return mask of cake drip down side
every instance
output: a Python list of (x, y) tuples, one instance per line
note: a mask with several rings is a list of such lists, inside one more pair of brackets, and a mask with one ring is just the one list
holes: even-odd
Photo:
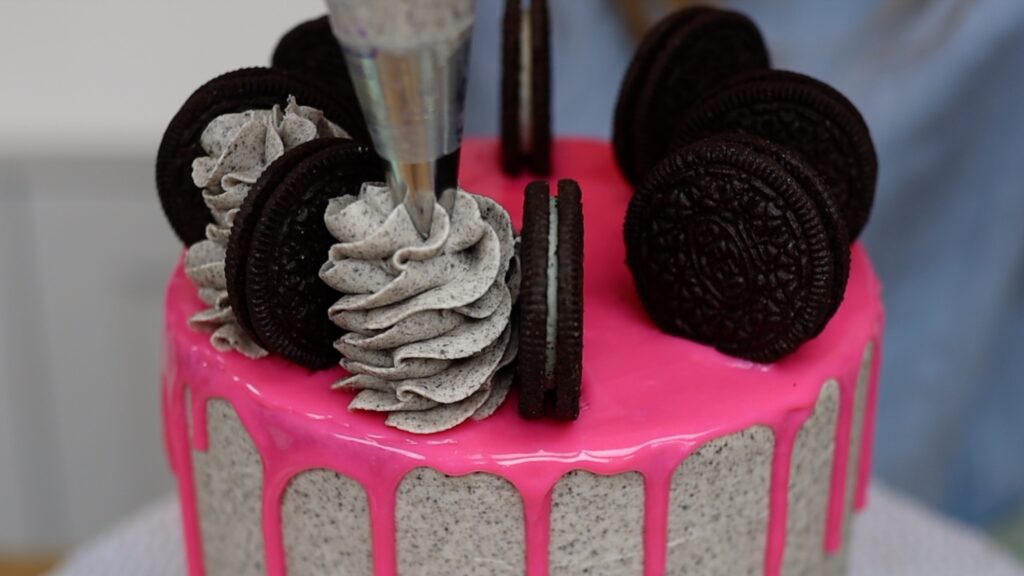
[[(190, 521), (196, 522), (190, 553), (202, 555), (192, 569), (194, 574), (348, 574), (355, 575), (432, 573), (456, 575), (566, 573), (566, 569), (585, 567), (588, 574), (612, 576), (663, 574), (675, 575), (773, 574), (772, 562), (783, 561), (781, 575), (842, 575), (846, 550), (827, 551), (825, 545), (840, 400), (840, 385), (833, 379), (823, 385), (817, 405), (800, 419), (785, 474), (780, 474), (776, 434), (785, 427), (755, 426), (711, 440), (689, 453), (671, 471), (668, 485), (650, 481), (660, 476), (665, 465), (608, 475), (578, 463), (549, 485), (539, 486), (516, 474), (492, 470), (456, 476), (408, 460), (399, 477), (383, 482), (353, 473), (352, 466), (320, 456), (320, 467), (300, 472), (283, 452), (267, 448), (270, 436), (255, 429), (251, 434), (242, 420), (267, 423), (267, 415), (255, 416), (251, 405), (237, 411), (229, 401), (215, 395), (190, 398), (190, 388), (182, 386), (182, 401), (171, 408), (185, 410), (185, 433), (188, 444), (193, 477), (178, 479), (196, 492)], [(853, 395), (852, 420), (863, 422), (872, 354), (869, 345)], [(664, 563), (646, 557), (656, 526), (664, 525)], [(785, 549), (780, 557), (767, 544), (766, 524), (779, 525)], [(844, 526), (849, 529), (856, 486), (850, 483), (843, 492)], [(526, 521), (527, 509), (543, 511), (540, 522)], [(652, 514), (648, 499), (665, 503), (667, 508)], [(786, 490), (772, 485), (785, 476)]]

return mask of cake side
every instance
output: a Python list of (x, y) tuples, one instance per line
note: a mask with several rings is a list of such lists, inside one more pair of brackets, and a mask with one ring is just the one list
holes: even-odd
[[(587, 558), (587, 539), (558, 528), (567, 520), (550, 511), (608, 490), (602, 481), (576, 483), (576, 469), (613, 482), (638, 472), (644, 480), (643, 574), (661, 574), (680, 566), (665, 559), (674, 541), (669, 531), (670, 498), (678, 465), (721, 446), (708, 443), (760, 426), (773, 433), (768, 490), (761, 493), (768, 523), (764, 546), (741, 546), (762, 559), (766, 574), (777, 574), (792, 545), (790, 534), (802, 509), (790, 502), (791, 487), (802, 490), (797, 471), (802, 453), (820, 463), (825, 452), (832, 464), (810, 480), (819, 496), (807, 522), (807, 550), (838, 551), (850, 504), (866, 482), (869, 443), (858, 446), (861, 431), (871, 434), (863, 415), (873, 396), (874, 379), (861, 377), (863, 356), (881, 337), (881, 309), (876, 281), (862, 249), (857, 248), (846, 303), (825, 333), (792, 356), (768, 368), (728, 358), (703, 347), (657, 333), (630, 294), (618, 228), (629, 194), (613, 167), (607, 144), (566, 140), (557, 149), (556, 167), (578, 177), (588, 193), (587, 280), (586, 381), (580, 420), (572, 426), (521, 423), (506, 406), (491, 419), (423, 440), (386, 428), (372, 416), (348, 413), (346, 393), (328, 391), (340, 370), (311, 374), (275, 358), (255, 362), (213, 351), (202, 337), (189, 331), (182, 320), (200, 304), (181, 273), (174, 277), (168, 299), (168, 365), (165, 374), (165, 407), (169, 446), (181, 488), (192, 574), (203, 574), (203, 558), (215, 553), (216, 541), (198, 528), (208, 510), (196, 505), (216, 475), (193, 452), (216, 454), (218, 445), (208, 446), (223, 418), (208, 418), (208, 399), (224, 398), (243, 426), (228, 429), (248, 436), (261, 460), (262, 550), (257, 537), (247, 540), (250, 554), (266, 557), (266, 574), (281, 574), (298, 563), (288, 555), (308, 535), (292, 536), (288, 526), (306, 514), (281, 511), (281, 502), (295, 501), (293, 478), (310, 470), (328, 470), (348, 486), (336, 494), (356, 494), (353, 481), (367, 492), (373, 566), (376, 574), (394, 574), (401, 562), (400, 487), (413, 470), (424, 466), (446, 476), (488, 474), (506, 480), (495, 493), (519, 492), (524, 526), (521, 555), (529, 574), (549, 573), (549, 558)], [(465, 188), (494, 197), (515, 212), (524, 182), (489, 172), (499, 151), (493, 142), (471, 142), (465, 147)], [(810, 449), (803, 449), (801, 435), (824, 386), (835, 381), (835, 415), (817, 430)], [(589, 573), (638, 573), (635, 548), (617, 556), (623, 562), (598, 562)], [(625, 510), (617, 524), (635, 526), (635, 510)], [(187, 417), (190, 405), (194, 416), (194, 437), (189, 441)], [(358, 561), (365, 571), (366, 550), (351, 553)], [(317, 574), (318, 562), (306, 562), (308, 573)], [(460, 482), (452, 482), (454, 492), (467, 492)], [(329, 473), (317, 485), (334, 485)]]
[[(668, 497), (666, 574), (761, 574), (765, 559), (766, 527), (771, 509), (774, 435), (770, 429), (759, 425), (709, 442), (687, 457), (672, 474)], [(522, 500), (515, 487), (499, 476), (479, 473), (453, 478), (427, 468), (416, 468), (403, 477), (395, 501), (396, 568), (398, 574), (523, 574), (527, 554)], [(206, 402), (207, 450), (192, 452), (205, 574), (264, 574), (266, 551), (261, 522), (262, 461), (238, 415), (227, 401), (214, 397)], [(549, 574), (564, 574), (569, 567), (586, 574), (621, 575), (644, 574), (645, 500), (644, 477), (636, 471), (607, 477), (577, 470), (566, 473), (551, 489), (546, 506), (550, 506)], [(374, 574), (367, 493), (360, 484), (332, 471), (319, 469), (299, 473), (289, 481), (281, 500), (280, 533), (284, 541), (283, 565), (289, 574)], [(786, 512), (784, 574), (842, 575), (846, 549), (830, 554), (824, 549), (825, 521), (840, 387), (832, 380), (825, 384), (814, 412), (798, 430), (785, 497)], [(872, 353), (868, 347), (856, 391), (867, 391)], [(861, 421), (866, 405), (858, 401), (853, 416)], [(852, 505), (853, 484), (843, 500)], [(851, 507), (843, 522), (849, 527)]]

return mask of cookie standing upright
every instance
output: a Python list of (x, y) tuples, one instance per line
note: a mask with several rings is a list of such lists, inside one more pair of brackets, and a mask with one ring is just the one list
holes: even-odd
[[(366, 146), (343, 140), (335, 140), (331, 144), (308, 155), (285, 172), (270, 171), (266, 182), (251, 191), (241, 212), (246, 216), (235, 224), (240, 230), (232, 235), (228, 251), (237, 271), (244, 262), (243, 275), (233, 274), (228, 290), (237, 309), (242, 309), (253, 336), (269, 351), (311, 369), (323, 369), (336, 365), (339, 359), (332, 342), (342, 333), (329, 319), (328, 309), (338, 296), (318, 278), (322, 261), (334, 240), (324, 225), (323, 215), (329, 201), (340, 195), (357, 194), (365, 181), (381, 181), (383, 174), (372, 150)], [(279, 160), (290, 164), (293, 160), (286, 155)], [(310, 150), (300, 150), (299, 154), (307, 154)]]
[(358, 133), (361, 120), (356, 103), (337, 98), (327, 93), (320, 87), (292, 74), (283, 71), (264, 68), (246, 68), (227, 73), (208, 82), (193, 93), (173, 118), (165, 132), (159, 148), (156, 166), (156, 183), (161, 204), (172, 228), (185, 245), (191, 245), (205, 238), (206, 226), (214, 221), (202, 197), (202, 192), (193, 181), (192, 161), (203, 155), (200, 137), (211, 121), (221, 115), (257, 109), (269, 109), (276, 105), (284, 105), (289, 96), (293, 96), (304, 105), (322, 110), (327, 118), (350, 134)]
[(835, 276), (845, 255), (832, 253), (835, 245), (817, 202), (771, 154), (734, 141), (710, 138), (676, 151), (654, 169), (629, 204), (625, 228), (627, 258), (639, 294), (653, 321), (664, 331), (713, 346), (724, 353), (759, 362), (774, 362), (821, 332), (834, 309), (837, 287)]
[(266, 345), (258, 336), (250, 319), (247, 294), (246, 273), (252, 241), (257, 223), (268, 200), (272, 197), (274, 192), (299, 164), (327, 148), (335, 146), (347, 141), (334, 138), (319, 138), (293, 148), (268, 166), (250, 191), (235, 217), (225, 256), (225, 281), (228, 288), (229, 299), (236, 321), (243, 330), (265, 347)]
[(552, 143), (551, 114), (552, 87), (550, 15), (547, 0), (530, 0), (528, 11), (523, 12), (520, 0), (506, 0), (503, 22), (501, 97), (501, 150), (503, 170), (509, 174), (517, 174), (525, 168), (536, 175), (548, 175), (551, 170)]
[(558, 182), (558, 196), (552, 197), (547, 182), (538, 181), (527, 185), (524, 202), (524, 219), (521, 242), (522, 278), (519, 308), (520, 347), (517, 376), (519, 388), (519, 411), (524, 418), (533, 419), (547, 416), (562, 420), (573, 420), (578, 417), (582, 375), (583, 296), (583, 219), (581, 191), (578, 184), (570, 179)]
[(613, 145), (617, 162), (624, 175), (632, 184), (637, 185), (648, 171), (672, 149), (675, 128), (691, 106), (737, 75), (750, 71), (768, 69), (769, 56), (760, 33), (755, 24), (742, 14), (708, 7), (695, 7), (677, 11), (659, 23), (647, 33), (637, 49), (624, 78), (615, 110), (613, 128)]
[(759, 137), (736, 133), (715, 135), (714, 139), (734, 142), (770, 157), (782, 167), (797, 183), (816, 205), (829, 239), (829, 248), (834, 257), (833, 286), (831, 292), (832, 301), (825, 323), (835, 314), (842, 302), (849, 277), (850, 257), (850, 239), (843, 212), (817, 172), (809, 163), (797, 153)]
[(854, 105), (837, 90), (821, 81), (797, 73), (774, 70), (750, 74), (739, 78), (687, 113), (677, 128), (674, 144), (681, 146), (711, 135), (726, 132), (736, 132), (755, 135), (792, 150), (804, 157), (819, 174), (843, 213), (851, 240), (857, 239), (868, 220), (874, 199), (877, 176), (877, 157), (868, 126)]

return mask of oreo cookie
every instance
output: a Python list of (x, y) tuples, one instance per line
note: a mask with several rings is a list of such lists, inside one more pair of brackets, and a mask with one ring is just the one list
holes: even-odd
[(627, 260), (642, 302), (655, 323), (666, 332), (709, 345), (725, 353), (757, 362), (774, 362), (821, 332), (842, 298), (850, 251), (823, 195), (811, 172), (794, 156), (763, 141), (741, 142), (727, 136), (700, 140), (671, 154), (649, 174), (630, 202), (625, 225)]
[(868, 221), (874, 198), (877, 176), (877, 157), (869, 130), (863, 118), (852, 103), (835, 89), (820, 81), (797, 73), (782, 71), (770, 71), (750, 74), (736, 79), (699, 105), (692, 108), (677, 128), (675, 142), (679, 147), (715, 134), (734, 132), (755, 135), (794, 151), (805, 159), (819, 174), (842, 211), (851, 242), (857, 238)]
[(613, 147), (618, 165), (627, 179), (636, 186), (648, 171), (671, 150), (676, 127), (691, 106), (737, 75), (770, 67), (769, 56), (760, 32), (751, 20), (739, 13), (707, 7), (695, 7), (677, 11), (663, 20), (646, 34), (638, 48), (624, 77), (615, 111), (613, 130)]
[(503, 23), (501, 110), (502, 167), (507, 174), (514, 175), (522, 171), (524, 165), (535, 174), (546, 175), (551, 171), (552, 137), (551, 124), (551, 56), (549, 10), (547, 0), (532, 0), (529, 4), (529, 12), (524, 14), (521, 8), (521, 0), (507, 0)]
[(519, 388), (519, 411), (522, 417), (529, 419), (549, 417), (561, 420), (574, 420), (578, 417), (582, 373), (583, 298), (583, 218), (580, 188), (574, 180), (561, 180), (558, 184), (558, 197), (551, 197), (547, 182), (533, 182), (526, 188), (521, 246), (522, 280), (519, 301), (519, 319), (520, 341), (516, 376)]
[[(272, 55), (272, 67), (290, 72), (300, 76), (311, 82), (320, 84), (338, 98), (353, 103), (359, 102), (357, 97), (340, 44), (334, 35), (327, 15), (301, 23), (289, 31), (281, 38)], [(361, 133), (366, 133), (365, 122), (357, 105), (356, 110), (360, 115)]]
[(256, 342), (269, 351), (311, 369), (324, 369), (336, 365), (339, 358), (332, 344), (342, 333), (329, 319), (327, 311), (338, 295), (318, 278), (319, 269), (334, 240), (322, 221), (329, 199), (348, 194), (357, 195), (364, 181), (383, 181), (384, 173), (372, 148), (343, 139), (319, 139), (295, 148), (270, 165), (248, 195), (234, 222), (226, 257), (227, 288), (232, 308), (241, 325)]
[(785, 148), (758, 137), (741, 134), (726, 134), (713, 137), (717, 140), (730, 141), (748, 147), (755, 151), (769, 156), (779, 164), (799, 185), (816, 205), (829, 238), (830, 250), (834, 257), (833, 284), (831, 293), (832, 301), (826, 321), (834, 315), (843, 301), (849, 276), (850, 258), (850, 244), (849, 235), (842, 212), (817, 172), (799, 155)]
[(255, 329), (248, 313), (247, 298), (246, 269), (255, 226), (267, 202), (272, 196), (274, 192), (295, 169), (300, 164), (323, 150), (343, 144), (347, 140), (335, 138), (318, 138), (300, 145), (288, 151), (268, 166), (251, 189), (235, 216), (225, 259), (225, 272), (229, 301), (237, 322), (242, 329), (256, 340)]
[(206, 226), (213, 221), (210, 211), (203, 201), (201, 190), (194, 184), (192, 177), (192, 163), (196, 158), (204, 155), (200, 141), (201, 135), (211, 121), (221, 115), (286, 105), (289, 96), (294, 96), (300, 104), (322, 110), (327, 118), (357, 137), (365, 133), (357, 103), (339, 99), (326, 93), (322, 88), (299, 77), (283, 71), (264, 68), (248, 68), (227, 73), (208, 82), (191, 95), (171, 121), (160, 144), (156, 165), (156, 184), (162, 206), (173, 229), (184, 244), (189, 245), (204, 239)]

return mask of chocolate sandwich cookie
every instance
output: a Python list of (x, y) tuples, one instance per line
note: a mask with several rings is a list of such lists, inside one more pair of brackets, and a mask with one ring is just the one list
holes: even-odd
[(256, 222), (273, 193), (299, 164), (322, 151), (346, 142), (343, 138), (318, 138), (300, 145), (288, 151), (268, 166), (254, 185), (234, 218), (231, 235), (225, 257), (225, 273), (229, 299), (236, 320), (242, 329), (256, 339), (254, 327), (248, 312), (245, 273), (252, 239)]
[(773, 362), (797, 349), (801, 344), (819, 334), (836, 308), (842, 283), (837, 281), (848, 261), (848, 247), (835, 239), (843, 231), (832, 229), (820, 199), (803, 187), (815, 185), (793, 159), (766, 145), (743, 143), (725, 138), (709, 138), (675, 151), (656, 167), (633, 196), (627, 213), (625, 231), (627, 258), (639, 296), (654, 322), (664, 331), (709, 345), (727, 354), (759, 362)]
[(266, 68), (248, 68), (231, 72), (211, 80), (192, 94), (171, 121), (160, 144), (156, 166), (156, 184), (162, 206), (174, 231), (187, 246), (205, 238), (205, 227), (212, 222), (212, 216), (202, 197), (202, 191), (193, 183), (192, 164), (196, 158), (204, 155), (200, 140), (203, 132), (212, 120), (224, 114), (235, 113), (258, 109), (269, 109), (276, 105), (284, 107), (289, 96), (294, 96), (300, 105), (321, 109), (327, 118), (356, 137), (364, 133), (357, 103), (341, 100), (327, 93), (320, 87), (290, 73)]
[(319, 139), (295, 148), (271, 164), (249, 193), (234, 222), (226, 257), (227, 288), (232, 308), (241, 325), (256, 342), (269, 351), (311, 369), (323, 369), (336, 365), (339, 358), (332, 344), (342, 333), (329, 319), (327, 311), (338, 295), (318, 278), (324, 256), (335, 241), (324, 225), (323, 216), (330, 199), (347, 194), (357, 195), (364, 181), (383, 181), (384, 175), (377, 156), (369, 147), (342, 139)]
[(551, 118), (551, 57), (549, 11), (546, 0), (531, 0), (528, 13), (523, 14), (520, 0), (506, 0), (506, 8), (503, 22), (501, 132), (503, 170), (509, 174), (518, 174), (525, 166), (536, 175), (550, 174), (552, 145)]
[[(358, 102), (356, 94), (341, 47), (332, 30), (329, 17), (325, 16), (301, 23), (289, 31), (281, 38), (272, 55), (272, 67), (288, 71), (323, 86), (340, 99), (354, 103)], [(359, 114), (362, 122), (361, 110), (357, 105), (356, 110)]]
[(830, 250), (834, 258), (833, 285), (831, 292), (832, 303), (826, 318), (826, 323), (837, 311), (843, 300), (849, 276), (850, 258), (850, 241), (844, 218), (841, 211), (819, 175), (802, 157), (788, 149), (755, 136), (735, 133), (715, 136), (717, 140), (730, 141), (750, 148), (775, 160), (798, 184), (816, 205), (829, 238)]
[(851, 242), (857, 238), (868, 220), (874, 198), (877, 175), (877, 157), (869, 130), (863, 118), (852, 103), (835, 89), (820, 81), (794, 72), (769, 71), (750, 74), (736, 79), (699, 105), (692, 108), (677, 128), (675, 142), (679, 147), (714, 134), (736, 132), (756, 135), (794, 151), (801, 156), (818, 172), (843, 214)]
[(519, 390), (519, 411), (524, 418), (533, 419), (545, 416), (562, 420), (573, 420), (578, 417), (582, 370), (583, 300), (583, 218), (580, 188), (574, 180), (561, 180), (558, 184), (558, 197), (551, 197), (547, 182), (533, 182), (526, 188), (521, 246), (522, 278), (519, 303), (520, 336), (517, 375)]
[(738, 74), (769, 68), (769, 56), (760, 32), (751, 20), (739, 13), (707, 7), (695, 7), (677, 11), (663, 20), (648, 32), (638, 47), (624, 78), (615, 111), (613, 130), (613, 146), (617, 162), (627, 179), (635, 185), (672, 147), (675, 127), (693, 104)]

